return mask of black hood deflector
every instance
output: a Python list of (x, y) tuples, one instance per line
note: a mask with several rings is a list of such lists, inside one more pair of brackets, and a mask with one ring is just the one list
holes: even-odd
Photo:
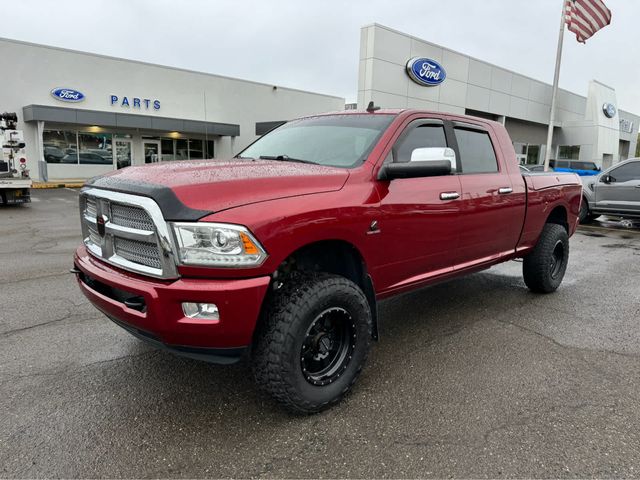
[(103, 189), (121, 193), (125, 193), (143, 196), (153, 199), (159, 206), (166, 221), (196, 221), (204, 217), (213, 213), (212, 211), (193, 209), (182, 203), (171, 189), (166, 186), (109, 176), (96, 177), (87, 181), (84, 188), (90, 187)]

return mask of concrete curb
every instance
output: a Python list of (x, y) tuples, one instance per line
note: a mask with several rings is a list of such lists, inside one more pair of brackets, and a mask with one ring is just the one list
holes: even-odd
[(65, 188), (81, 188), (84, 184), (84, 182), (64, 182), (60, 183), (54, 182), (34, 182), (32, 186), (33, 189), (42, 189)]

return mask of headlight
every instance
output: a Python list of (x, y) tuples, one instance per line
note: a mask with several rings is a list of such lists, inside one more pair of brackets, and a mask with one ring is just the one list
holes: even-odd
[(187, 265), (199, 265), (221, 267), (247, 267), (258, 266), (266, 259), (267, 255), (264, 249), (248, 230), (244, 227), (236, 225), (213, 223), (173, 223), (172, 225), (178, 245), (178, 256), (181, 263)]

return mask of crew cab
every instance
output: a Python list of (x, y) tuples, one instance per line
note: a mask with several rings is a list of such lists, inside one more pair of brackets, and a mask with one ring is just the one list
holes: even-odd
[(371, 106), (367, 111), (350, 111), (311, 116), (287, 122), (256, 141), (232, 159), (176, 162), (126, 168), (89, 181), (80, 193), (80, 207), (83, 241), (75, 253), (73, 270), (84, 295), (110, 319), (139, 338), (179, 354), (218, 363), (233, 363), (243, 356), (249, 359), (257, 384), (288, 409), (298, 412), (317, 412), (338, 402), (353, 386), (367, 358), (372, 339), (378, 339), (377, 304), (384, 298), (478, 271), (509, 260), (523, 258), (524, 283), (534, 292), (549, 293), (558, 289), (567, 268), (570, 236), (575, 232), (582, 195), (580, 179), (572, 173), (521, 173), (509, 135), (502, 124), (474, 117), (415, 110), (377, 110)]

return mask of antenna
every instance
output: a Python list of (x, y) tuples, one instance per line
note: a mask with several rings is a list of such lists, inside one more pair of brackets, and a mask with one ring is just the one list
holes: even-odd
[(373, 113), (381, 108), (380, 106), (374, 106), (374, 102), (372, 101), (370, 101), (366, 110), (367, 112), (372, 113)]

